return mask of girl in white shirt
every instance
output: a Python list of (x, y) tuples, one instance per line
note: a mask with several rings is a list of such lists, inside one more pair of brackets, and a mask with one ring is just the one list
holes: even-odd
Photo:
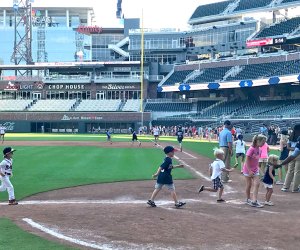
[(236, 162), (234, 166), (234, 168), (238, 167), (239, 165), (239, 159), (241, 159), (240, 161), (241, 171), (242, 174), (242, 166), (244, 165), (246, 149), (246, 144), (244, 140), (243, 142), (243, 135), (241, 134), (238, 135), (238, 140), (236, 140), (233, 144), (236, 152), (236, 156), (235, 158)]

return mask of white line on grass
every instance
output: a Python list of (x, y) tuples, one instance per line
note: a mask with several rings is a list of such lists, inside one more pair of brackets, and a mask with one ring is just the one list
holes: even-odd
[(35, 222), (32, 219), (26, 218), (21, 219), (24, 221), (34, 228), (38, 229), (57, 238), (73, 243), (79, 245), (96, 249), (108, 250), (112, 250), (115, 249), (107, 244), (103, 244), (99, 245), (72, 238), (73, 237), (66, 236), (60, 233), (46, 227), (40, 224)]

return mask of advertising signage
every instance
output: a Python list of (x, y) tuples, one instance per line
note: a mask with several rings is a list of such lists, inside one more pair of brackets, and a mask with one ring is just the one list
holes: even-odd
[(278, 37), (276, 38), (267, 38), (254, 40), (250, 40), (246, 42), (246, 44), (248, 48), (253, 47), (259, 47), (264, 46), (277, 45), (286, 43), (286, 37)]

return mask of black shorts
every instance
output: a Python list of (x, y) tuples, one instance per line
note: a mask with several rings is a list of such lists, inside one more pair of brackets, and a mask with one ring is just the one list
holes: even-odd
[(222, 182), (220, 178), (218, 177), (212, 180), (213, 184), (212, 182), (213, 186), (214, 191), (215, 190), (219, 190), (217, 189), (222, 188), (224, 187)]
[(132, 141), (136, 140), (137, 141), (138, 140), (137, 136), (133, 136), (132, 139)]
[(243, 153), (236, 153), (236, 158), (242, 157), (243, 160), (245, 158), (245, 154)]
[(178, 142), (181, 143), (182, 143), (183, 138), (177, 138)]

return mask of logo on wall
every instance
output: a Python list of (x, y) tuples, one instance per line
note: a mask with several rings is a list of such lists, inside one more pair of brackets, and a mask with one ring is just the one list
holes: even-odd
[(61, 120), (66, 121), (68, 121), (72, 119), (68, 116), (66, 115), (65, 114)]
[(35, 83), (35, 87), (38, 89), (42, 90), (44, 87), (44, 83), (40, 82), (36, 82), (38, 83)]
[(4, 90), (11, 91), (16, 91), (20, 89), (18, 88), (20, 88), (18, 84), (12, 83), (10, 80), (7, 85), (4, 89)]
[(76, 31), (80, 33), (89, 35), (90, 34), (97, 34), (102, 33), (103, 29), (102, 27), (96, 26), (87, 26), (81, 25), (76, 28)]
[(45, 26), (52, 27), (58, 27), (59, 25), (59, 23), (53, 21), (52, 17), (47, 17), (42, 15), (41, 11), (37, 10), (32, 10), (32, 26), (37, 27)]
[(5, 127), (5, 130), (8, 131), (13, 131), (14, 130), (15, 122), (5, 122), (1, 124), (0, 123), (0, 128), (1, 126)]

